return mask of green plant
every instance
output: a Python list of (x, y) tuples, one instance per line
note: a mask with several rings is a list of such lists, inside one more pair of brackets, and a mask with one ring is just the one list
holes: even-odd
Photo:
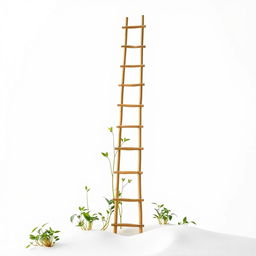
[(70, 220), (73, 224), (76, 219), (76, 226), (81, 228), (83, 230), (92, 230), (93, 225), (94, 221), (99, 220), (98, 216), (99, 215), (95, 213), (91, 213), (89, 207), (89, 202), (88, 193), (90, 190), (90, 188), (86, 186), (85, 185), (86, 197), (86, 207), (83, 206), (78, 208), (79, 212), (78, 214), (75, 214), (70, 217)]
[(57, 235), (55, 235), (61, 231), (55, 230), (54, 231), (51, 227), (47, 228), (46, 227), (47, 223), (46, 223), (41, 226), (38, 226), (34, 228), (29, 235), (30, 243), (25, 247), (28, 248), (31, 246), (35, 246), (50, 247), (54, 246), (57, 241), (59, 240), (59, 236)]
[(181, 222), (178, 222), (178, 225), (183, 225), (192, 224), (196, 225), (196, 222), (192, 221), (188, 221), (187, 218), (188, 217), (184, 217)]
[[(109, 167), (111, 176), (112, 192), (112, 198), (115, 198), (114, 179), (114, 173), (116, 160), (116, 156), (118, 151), (115, 148), (115, 136), (113, 131), (113, 127), (109, 127), (108, 129), (112, 136), (112, 160), (109, 152), (101, 152), (102, 156), (103, 156), (107, 159), (109, 163)], [(122, 179), (121, 189), (118, 191), (119, 197), (122, 197), (123, 191), (127, 184), (131, 183), (132, 180), (130, 179)], [(118, 202), (118, 209), (120, 221), (121, 224), (122, 222), (122, 217), (123, 213), (122, 202)], [(125, 138), (121, 138), (121, 144), (120, 146), (122, 147), (124, 143), (128, 142), (130, 139), (123, 137)], [(114, 211), (112, 211), (111, 216), (113, 212)]]
[[(119, 192), (119, 198), (122, 198), (124, 189), (127, 185), (131, 183), (133, 181), (130, 179), (122, 178), (121, 181), (121, 188)], [(123, 206), (122, 202), (119, 202), (119, 213), (120, 223), (122, 223), (123, 210)]]
[(108, 205), (108, 207), (106, 211), (105, 215), (100, 212), (98, 214), (102, 222), (102, 226), (101, 230), (106, 230), (108, 227), (110, 223), (111, 217), (113, 213), (114, 209), (114, 201), (112, 200), (110, 200), (106, 198), (105, 199)]
[(156, 208), (154, 208), (155, 212), (157, 213), (153, 214), (153, 218), (155, 218), (157, 219), (159, 224), (167, 224), (172, 220), (173, 216), (176, 216), (176, 214), (171, 212), (171, 210), (170, 210), (163, 205), (165, 204), (163, 204), (151, 203), (156, 206)]

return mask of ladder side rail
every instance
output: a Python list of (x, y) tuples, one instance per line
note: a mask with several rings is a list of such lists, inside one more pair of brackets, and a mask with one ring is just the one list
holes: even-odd
[[(143, 220), (142, 205), (142, 201), (140, 201), (139, 203), (138, 201), (139, 221), (139, 226), (140, 224), (139, 231), (141, 234), (143, 231)], [(143, 84), (143, 65), (144, 67), (143, 60), (143, 53), (144, 47), (140, 48), (140, 66), (141, 64), (140, 71), (140, 83)], [(138, 198), (141, 199), (142, 197), (142, 190), (141, 188), (142, 184), (141, 179), (141, 175), (139, 172), (138, 177)], [(144, 45), (144, 15), (142, 15), (142, 19), (141, 37), (141, 45)], [(138, 171), (141, 172), (142, 152), (143, 151), (138, 151)], [(139, 143), (138, 147), (141, 148), (142, 146), (142, 128), (140, 128), (138, 129), (139, 135)], [(143, 88), (141, 85), (140, 89), (139, 98), (139, 104), (142, 104), (143, 96)], [(139, 108), (139, 125), (142, 125), (142, 108)]]
[[(117, 233), (118, 212), (119, 202), (117, 201), (115, 201), (114, 216), (114, 233)], [(122, 80), (121, 84), (125, 84), (125, 71), (126, 59), (127, 49), (128, 48), (124, 47), (123, 61)], [(119, 198), (119, 187), (120, 175), (118, 172), (116, 175), (116, 185), (115, 198)], [(125, 38), (124, 45), (127, 45), (128, 39), (128, 28), (127, 30), (128, 22), (128, 17), (126, 17), (125, 22), (125, 27), (126, 25), (125, 32)], [(118, 150), (117, 161), (117, 171), (120, 171), (121, 151), (122, 150)], [(121, 126), (119, 129), (118, 143), (118, 147), (121, 147), (122, 129), (122, 127)], [(120, 123), (119, 121), (120, 126), (122, 125), (123, 119), (123, 106), (121, 106), (120, 109)], [(120, 104), (123, 104), (124, 98), (124, 88), (122, 85), (121, 90), (121, 100)]]

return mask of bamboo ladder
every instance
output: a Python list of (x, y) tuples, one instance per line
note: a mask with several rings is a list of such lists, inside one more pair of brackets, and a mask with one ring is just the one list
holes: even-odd
[[(141, 180), (141, 176), (143, 172), (141, 170), (141, 159), (143, 147), (142, 146), (142, 108), (144, 105), (142, 104), (143, 90), (144, 83), (143, 82), (143, 69), (145, 66), (143, 63), (143, 50), (146, 46), (144, 44), (144, 28), (146, 27), (144, 24), (144, 15), (142, 15), (142, 21), (141, 25), (131, 26), (128, 25), (128, 17), (126, 17), (125, 26), (121, 27), (125, 30), (125, 36), (124, 45), (121, 46), (124, 50), (123, 57), (123, 65), (119, 66), (122, 68), (122, 81), (120, 85), (121, 89), (121, 101), (118, 105), (120, 108), (120, 122), (117, 127), (119, 130), (118, 145), (115, 149), (117, 150), (117, 169), (114, 173), (116, 174), (116, 179), (115, 198), (113, 199), (115, 203), (114, 214), (114, 223), (112, 224), (114, 233), (118, 233), (117, 232), (118, 227), (134, 227), (139, 228), (139, 232), (142, 233), (144, 225), (143, 224), (142, 206), (143, 198), (142, 200)], [(137, 175), (138, 185), (138, 198), (134, 199), (126, 198), (119, 198), (119, 193), (120, 175), (124, 175), (127, 174), (133, 174)], [(138, 224), (118, 223), (118, 212), (119, 202), (138, 202), (138, 213), (139, 219)], [(121, 155), (121, 151), (125, 150), (133, 150), (138, 151), (138, 171), (120, 171)], [(122, 128), (133, 128), (138, 129), (138, 147), (122, 147)], [(126, 107), (138, 108), (139, 112), (139, 125), (123, 125), (123, 112)], [(124, 91), (125, 87), (139, 87), (139, 104), (124, 104)], [(125, 74), (126, 68), (140, 68), (140, 79), (139, 83), (135, 84), (125, 84)], [(127, 48), (140, 48), (140, 65), (126, 65)], [(128, 45), (128, 29), (141, 29), (140, 45)]]

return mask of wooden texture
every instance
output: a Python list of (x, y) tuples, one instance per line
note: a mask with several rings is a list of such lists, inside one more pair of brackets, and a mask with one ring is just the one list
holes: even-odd
[[(125, 72), (126, 58), (127, 48), (124, 48), (123, 60), (123, 64), (124, 66), (122, 72), (122, 80), (121, 84), (125, 84)], [(119, 196), (119, 191), (120, 175), (118, 172), (116, 175), (116, 184), (115, 197), (118, 198)], [(114, 216), (114, 224), (118, 224), (118, 201), (115, 201)], [(128, 28), (127, 30), (128, 22), (128, 17), (126, 17), (125, 22), (125, 27), (126, 25), (125, 32), (125, 36), (124, 45), (127, 45), (128, 37)], [(121, 152), (120, 149), (117, 153), (117, 171), (121, 170), (120, 169)], [(123, 129), (119, 128), (118, 145), (120, 147), (121, 147), (122, 139), (122, 130)], [(120, 116), (119, 125), (122, 125), (123, 119), (123, 108), (121, 105), (120, 110)], [(124, 87), (121, 87), (121, 93), (120, 100), (121, 104), (123, 104), (124, 96)], [(114, 233), (117, 233), (117, 226), (115, 225), (114, 228)]]
[(146, 84), (119, 84), (119, 86), (130, 87), (144, 86)]
[(123, 47), (130, 48), (146, 48), (146, 46), (144, 45), (123, 45), (120, 47), (125, 48)]
[(122, 224), (112, 224), (112, 226), (127, 227), (142, 227), (140, 228), (144, 227), (144, 225), (136, 224), (124, 223), (120, 223)]
[(140, 147), (116, 147), (115, 150), (144, 150), (144, 148)]
[(113, 173), (117, 174), (115, 173), (124, 174), (143, 174), (143, 172), (133, 171), (117, 171), (119, 172), (116, 171)]
[(126, 29), (133, 29), (140, 28), (144, 28), (147, 26), (143, 25), (138, 25), (136, 26), (124, 26), (121, 28)]
[(122, 125), (120, 126), (120, 125), (116, 127), (118, 128), (143, 128), (143, 125)]
[(139, 64), (135, 65), (120, 65), (121, 68), (140, 68), (145, 67), (145, 65)]
[(125, 107), (144, 107), (144, 105), (140, 104), (119, 104), (116, 106)]
[[(117, 233), (117, 227), (137, 227), (140, 233), (143, 232), (143, 220), (142, 203), (145, 199), (142, 199), (141, 179), (142, 169), (141, 162), (142, 164), (142, 150), (144, 149), (142, 146), (142, 107), (145, 107), (142, 103), (143, 95), (143, 71), (145, 66), (143, 62), (143, 51), (146, 46), (144, 44), (144, 28), (146, 27), (144, 24), (144, 14), (141, 21), (141, 25), (132, 26), (128, 25), (128, 19), (126, 16), (125, 22), (125, 26), (122, 27), (125, 31), (124, 45), (120, 46), (124, 49), (123, 60), (123, 64), (119, 66), (122, 68), (122, 80), (120, 85), (121, 91), (120, 104), (117, 105), (120, 107), (120, 118), (119, 125), (116, 127), (119, 129), (118, 142), (118, 146), (114, 149), (117, 150), (117, 165), (115, 173), (116, 177), (115, 196), (113, 199), (115, 203), (114, 214), (114, 223), (112, 224), (114, 233)], [(133, 174), (137, 175), (138, 187), (138, 198), (131, 199), (129, 198), (121, 198), (119, 193), (120, 175), (124, 174)], [(119, 202), (134, 202), (138, 203), (138, 214), (139, 224), (119, 223), (118, 224)], [(121, 151), (126, 151), (128, 150), (134, 150), (138, 151), (138, 167), (137, 171), (120, 171), (121, 161)], [(136, 128), (138, 135), (138, 143), (137, 147), (122, 147), (122, 128)], [(138, 125), (123, 125), (123, 121), (124, 107), (137, 107), (139, 115), (139, 121)], [(139, 86), (139, 104), (124, 104), (124, 91), (125, 87), (136, 87)], [(140, 68), (139, 83), (129, 84), (125, 84), (125, 72), (126, 68)], [(140, 63), (135, 65), (126, 65), (127, 48), (136, 49), (140, 50)], [(137, 29), (135, 28), (141, 29), (140, 40), (140, 45), (128, 45), (128, 29)]]
[(114, 201), (129, 202), (141, 202), (145, 200), (143, 199), (137, 199), (123, 198), (113, 198)]

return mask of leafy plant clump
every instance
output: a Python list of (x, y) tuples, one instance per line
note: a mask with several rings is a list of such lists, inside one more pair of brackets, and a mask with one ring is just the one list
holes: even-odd
[[(154, 209), (156, 213), (154, 215), (153, 213), (153, 218), (155, 218), (157, 219), (159, 224), (168, 224), (173, 219), (173, 215), (174, 216), (178, 217), (177, 216), (175, 213), (171, 212), (172, 211), (164, 206), (166, 205), (163, 204), (151, 203), (157, 207)], [(192, 224), (196, 225), (196, 222), (194, 221), (188, 221), (187, 217), (184, 217), (181, 221), (176, 224), (181, 225), (185, 225)]]
[(155, 218), (157, 219), (159, 224), (167, 224), (172, 220), (173, 216), (177, 216), (176, 214), (171, 212), (171, 210), (165, 207), (164, 204), (163, 204), (151, 203), (156, 206), (156, 208), (154, 208), (155, 212), (157, 213), (153, 214), (153, 218)]
[(188, 217), (184, 217), (181, 222), (178, 222), (178, 225), (185, 225), (192, 224), (196, 225), (196, 222), (192, 221), (188, 221), (187, 218)]
[(30, 242), (26, 247), (27, 248), (28, 248), (31, 246), (53, 247), (58, 240), (59, 240), (59, 236), (57, 235), (55, 235), (61, 231), (55, 230), (54, 231), (51, 227), (47, 228), (47, 223), (46, 223), (41, 226), (35, 227), (31, 232), (29, 236)]
[(75, 214), (70, 217), (70, 220), (73, 224), (76, 220), (76, 226), (81, 228), (83, 230), (92, 230), (93, 225), (94, 221), (99, 220), (98, 216), (99, 215), (95, 213), (91, 213), (89, 207), (89, 202), (88, 193), (90, 190), (90, 188), (86, 186), (85, 185), (86, 197), (86, 207), (84, 206), (78, 208), (79, 212), (78, 214)]

